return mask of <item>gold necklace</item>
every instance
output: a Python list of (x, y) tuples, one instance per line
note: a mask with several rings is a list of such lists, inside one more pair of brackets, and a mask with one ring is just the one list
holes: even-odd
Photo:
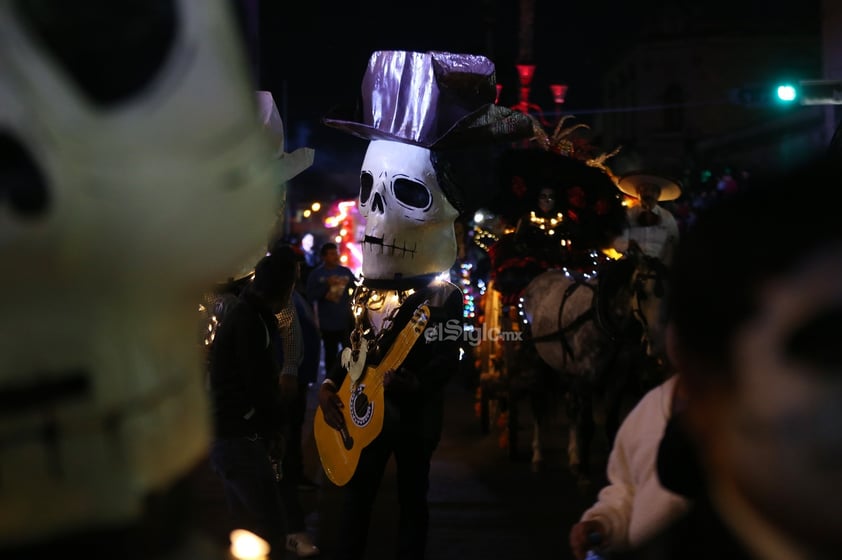
[[(359, 360), (360, 349), (364, 339), (367, 344), (367, 350), (377, 352), (384, 337), (394, 327), (394, 319), (408, 297), (414, 293), (414, 289), (400, 290), (381, 290), (368, 288), (360, 283), (355, 289), (352, 299), (352, 309), (355, 325), (350, 338), (353, 361)], [(389, 300), (392, 294), (396, 295), (398, 303), (383, 319), (379, 331), (375, 334), (372, 322), (368, 316), (368, 311), (380, 311)]]

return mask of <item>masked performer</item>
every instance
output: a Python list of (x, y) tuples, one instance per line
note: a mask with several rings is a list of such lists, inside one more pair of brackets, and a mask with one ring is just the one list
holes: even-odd
[(482, 56), (433, 52), (377, 51), (371, 57), (363, 79), (359, 105), (349, 113), (340, 109), (327, 117), (325, 123), (369, 141), (360, 176), (359, 208), (366, 220), (361, 281), (354, 294), (352, 304), (355, 321), (351, 347), (344, 352), (340, 366), (328, 373), (319, 393), (320, 408), (314, 428), (324, 469), (333, 482), (345, 486), (344, 508), (336, 558), (363, 559), (369, 525), (369, 514), (389, 458), (394, 454), (398, 473), (399, 515), (398, 558), (423, 558), (428, 530), (428, 492), (430, 463), (442, 429), (444, 388), (458, 364), (462, 321), (462, 292), (452, 283), (436, 279), (454, 264), (457, 252), (454, 222), (466, 205), (464, 188), (455, 179), (469, 166), (471, 148), (529, 137), (532, 125), (524, 115), (495, 105), (494, 63)]

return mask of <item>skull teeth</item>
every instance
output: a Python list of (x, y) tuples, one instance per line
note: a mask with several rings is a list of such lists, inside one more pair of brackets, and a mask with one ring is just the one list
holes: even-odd
[(399, 246), (397, 239), (393, 239), (392, 243), (384, 243), (383, 238), (366, 235), (362, 242), (363, 246), (368, 248), (371, 253), (377, 248), (381, 249), (378, 254), (384, 254), (393, 256), (404, 257), (408, 256), (414, 258), (416, 251), (416, 244), (410, 248), (404, 243)]

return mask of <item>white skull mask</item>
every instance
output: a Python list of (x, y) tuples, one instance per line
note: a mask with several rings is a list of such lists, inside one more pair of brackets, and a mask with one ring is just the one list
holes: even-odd
[(0, 294), (0, 333), (0, 481), (0, 547), (88, 529), (123, 524), (138, 517), (150, 493), (165, 490), (204, 457), (210, 439), (210, 420), (200, 367), (196, 327), (202, 292), (240, 267), (255, 250), (265, 246), (279, 200), (278, 179), (281, 164), (258, 121), (252, 88), (243, 67), (244, 55), (228, 2), (178, 1), (173, 44), (153, 74), (117, 104), (102, 109), (83, 91), (13, 10), (14, 2), (0, 2), (0, 140), (6, 156), (12, 143), (28, 156), (13, 159), (36, 169), (43, 181), (19, 180), (7, 157), (0, 168), (0, 192), (22, 193), (23, 200), (43, 186), (47, 202), (26, 214), (13, 197), (0, 196)]
[(363, 277), (375, 279), (389, 279), (415, 276), (446, 271), (454, 264), (457, 248), (453, 224), (459, 213), (446, 198), (438, 182), (430, 157), (430, 149), (393, 141), (376, 140), (369, 143), (361, 172), (360, 211), (366, 220), (362, 269)]

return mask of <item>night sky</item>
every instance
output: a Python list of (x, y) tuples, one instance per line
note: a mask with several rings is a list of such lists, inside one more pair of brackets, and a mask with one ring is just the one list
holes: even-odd
[(366, 142), (321, 124), (319, 119), (335, 105), (354, 102), (370, 54), (376, 50), (437, 50), (487, 55), (497, 64), (497, 82), (504, 85), (501, 102), (507, 106), (517, 102), (517, 79), (514, 64), (527, 56), (537, 66), (530, 100), (551, 111), (553, 107), (549, 83), (566, 83), (569, 87), (564, 110), (572, 114), (581, 111), (580, 122), (588, 122), (588, 112), (601, 105), (601, 70), (629, 44), (643, 36), (661, 33), (679, 20), (688, 33), (703, 33), (725, 28), (767, 33), (791, 31), (794, 26), (817, 29), (819, 0), (805, 0), (795, 3), (778, 0), (708, 0), (702, 4), (689, 0), (640, 0), (632, 2), (533, 0), (535, 15), (531, 41), (520, 40), (518, 0), (425, 0), (414, 3), (379, 0), (360, 1), (304, 0), (292, 8), (289, 0), (262, 0), (260, 4), (259, 55), (259, 87), (273, 92), (287, 127), (287, 149), (308, 146), (316, 148), (316, 164), (291, 183), (291, 198), (311, 199), (322, 194), (354, 197)]

